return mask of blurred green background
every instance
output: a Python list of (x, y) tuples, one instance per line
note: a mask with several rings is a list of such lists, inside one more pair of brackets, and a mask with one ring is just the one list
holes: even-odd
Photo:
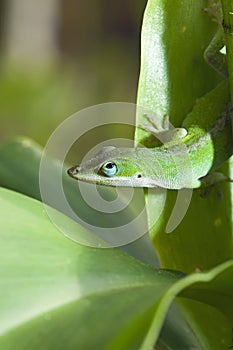
[(140, 51), (140, 30), (143, 12), (146, 4), (146, 0), (134, 0), (110, 2), (106, 0), (65, 0), (0, 0), (0, 120), (1, 124), (0, 133), (1, 140), (5, 140), (17, 135), (27, 135), (43, 145), (57, 125), (70, 115), (88, 106), (105, 102), (116, 101), (135, 102), (139, 69)]

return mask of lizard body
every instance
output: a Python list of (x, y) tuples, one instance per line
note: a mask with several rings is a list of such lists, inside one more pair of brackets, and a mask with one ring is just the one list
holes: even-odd
[[(231, 156), (233, 149), (233, 145), (230, 122), (229, 89), (227, 80), (223, 80), (215, 89), (198, 99), (193, 109), (188, 115), (184, 121), (182, 126), (187, 132), (185, 137), (176, 137), (160, 146), (152, 148), (125, 148), (105, 147), (93, 158), (85, 162), (79, 166), (74, 166), (68, 170), (68, 174), (72, 177), (78, 180), (100, 185), (115, 186), (138, 187), (157, 187), (171, 189), (192, 188), (196, 188), (200, 186), (200, 179), (219, 166)], [(202, 118), (203, 111), (205, 111), (205, 116)], [(205, 117), (208, 111), (208, 118)]]

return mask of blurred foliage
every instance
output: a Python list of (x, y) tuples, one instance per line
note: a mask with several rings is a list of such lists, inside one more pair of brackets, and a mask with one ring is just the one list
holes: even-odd
[(44, 145), (56, 126), (70, 115), (86, 107), (103, 102), (118, 101), (135, 102), (139, 67), (140, 22), (146, 2), (137, 0), (137, 7), (133, 1), (114, 3), (109, 7), (105, 0), (99, 0), (94, 3), (89, 1), (85, 2), (69, 1), (61, 3), (57, 44), (59, 51), (58, 60), (48, 67), (39, 67), (25, 62), (12, 65), (4, 59), (3, 43), (1, 41), (2, 53), (2, 63), (0, 67), (0, 120), (1, 124), (0, 135), (1, 139), (8, 139), (13, 136), (21, 134), (31, 137), (40, 143)]

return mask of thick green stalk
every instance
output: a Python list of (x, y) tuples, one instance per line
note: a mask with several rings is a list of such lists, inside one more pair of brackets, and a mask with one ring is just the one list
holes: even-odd
[[(212, 89), (221, 78), (207, 65), (203, 58), (204, 51), (218, 27), (204, 10), (207, 1), (197, 0), (149, 0), (145, 12), (142, 31), (142, 56), (137, 103), (149, 111), (159, 116), (161, 123), (164, 115), (169, 115), (171, 123), (175, 126), (180, 126), (188, 112), (191, 111), (196, 99)], [(200, 190), (195, 190), (188, 211), (180, 225), (169, 234), (165, 233), (166, 226), (170, 217), (177, 195), (177, 191), (168, 191), (164, 210), (158, 221), (152, 227), (150, 231), (151, 236), (163, 267), (181, 270), (187, 272), (210, 268), (232, 257), (230, 196), (229, 185), (225, 183), (221, 188), (222, 200), (217, 190), (213, 190), (208, 197), (202, 198)], [(150, 194), (146, 197), (149, 223), (153, 222), (154, 218), (162, 208), (164, 195), (160, 192), (149, 190)], [(136, 142), (146, 144), (147, 133), (139, 129), (136, 134)], [(138, 113), (137, 124), (143, 124), (143, 115)], [(226, 164), (223, 169), (225, 174), (229, 172)], [(185, 202), (185, 192), (183, 199)]]
[[(222, 3), (223, 17), (223, 26), (225, 34), (226, 45), (227, 61), (228, 67), (228, 71), (230, 86), (232, 103), (233, 105), (233, 0), (222, 0), (221, 3)], [(233, 129), (233, 122), (232, 124), (232, 131)]]

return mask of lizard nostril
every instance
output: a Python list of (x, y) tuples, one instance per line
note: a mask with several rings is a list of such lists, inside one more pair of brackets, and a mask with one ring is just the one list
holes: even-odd
[(68, 175), (72, 176), (73, 175), (78, 173), (79, 171), (79, 167), (77, 166), (76, 166), (69, 168), (67, 171)]

